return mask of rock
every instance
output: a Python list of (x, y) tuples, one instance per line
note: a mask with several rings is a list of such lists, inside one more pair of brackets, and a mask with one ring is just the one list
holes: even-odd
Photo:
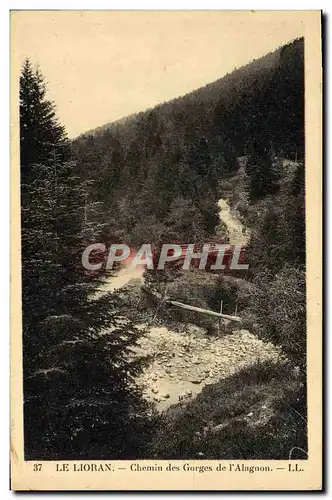
[(190, 376), (189, 381), (194, 384), (199, 384), (201, 383), (203, 379), (200, 377), (191, 377)]
[(213, 433), (214, 432), (218, 432), (224, 429), (227, 425), (226, 423), (222, 423), (220, 424), (219, 424), (212, 428)]
[(155, 394), (159, 393), (158, 392), (158, 389), (154, 387), (150, 390)]
[(251, 413), (248, 413), (247, 417), (252, 417), (253, 416), (253, 412), (249, 412)]
[(162, 396), (164, 399), (169, 399), (170, 397), (171, 396), (167, 393)]

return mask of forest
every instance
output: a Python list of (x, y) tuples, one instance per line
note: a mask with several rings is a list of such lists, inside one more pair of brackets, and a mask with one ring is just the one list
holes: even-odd
[[(20, 76), (20, 141), (24, 399), (25, 459), (82, 459), (195, 458), (203, 455), (207, 458), (288, 458), (296, 447), (300, 458), (307, 454), (306, 417), (305, 180), (304, 101), (304, 39), (298, 39), (189, 94), (109, 124), (70, 140), (56, 113), (56, 105), (49, 100), (44, 77), (34, 61), (25, 60)], [(176, 300), (215, 309), (222, 298), (226, 314), (236, 310), (251, 334), (280, 348), (286, 361), (280, 366), (263, 361), (207, 386), (194, 400), (174, 405), (160, 415), (137, 381), (150, 361), (149, 354), (131, 355), (142, 336), (142, 324), (176, 325), (180, 332), (193, 322), (205, 331), (208, 343), (220, 335), (232, 335), (227, 326), (222, 332), (209, 320), (155, 306), (149, 292), (163, 292), (166, 285)], [(81, 261), (82, 251), (92, 243), (124, 242), (134, 247), (152, 242), (158, 249), (162, 243), (201, 244), (227, 235), (228, 227), (219, 220), (218, 200), (224, 199), (250, 236), (245, 251), (250, 270), (240, 278), (237, 274), (205, 276), (195, 270), (186, 275), (178, 270), (144, 272), (144, 285), (98, 295), (108, 273), (91, 274), (84, 272)], [(260, 419), (255, 429), (243, 422), (259, 399), (268, 398), (275, 394), (269, 419)], [(208, 414), (215, 423), (228, 422), (218, 434), (212, 428), (200, 431)]]

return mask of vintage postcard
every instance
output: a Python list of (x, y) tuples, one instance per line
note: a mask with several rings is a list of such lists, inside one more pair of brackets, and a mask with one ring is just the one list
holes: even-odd
[(322, 49), (321, 11), (30, 11), (11, 11), (11, 486), (12, 490), (318, 490), (322, 489)]

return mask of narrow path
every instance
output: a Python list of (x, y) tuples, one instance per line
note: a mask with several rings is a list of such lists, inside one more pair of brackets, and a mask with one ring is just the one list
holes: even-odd
[(230, 206), (228, 204), (223, 198), (218, 201), (219, 211), (219, 217), (222, 222), (224, 222), (228, 229), (229, 233), (229, 244), (239, 244), (244, 246), (247, 245), (250, 236), (247, 229), (243, 226), (242, 222), (233, 215), (230, 210)]
[[(271, 360), (277, 362), (282, 356), (280, 350), (270, 343), (263, 342), (248, 331), (240, 328), (227, 336), (214, 339), (207, 339), (203, 330), (194, 325), (187, 327), (187, 332), (177, 332), (164, 327), (148, 327), (147, 331), (143, 334), (138, 345), (133, 351), (133, 356), (140, 355), (150, 355), (152, 360), (138, 380), (146, 398), (154, 403), (158, 411), (163, 412), (170, 406), (182, 400), (188, 400), (196, 396), (205, 386), (216, 382), (221, 378), (225, 378), (258, 361)], [(229, 205), (224, 199), (218, 201), (220, 220), (224, 222), (228, 228), (230, 244), (236, 244), (247, 245), (250, 236), (244, 228), (243, 224), (231, 213)], [(100, 293), (117, 290), (125, 286), (133, 279), (142, 279), (144, 271), (143, 265), (134, 269), (129, 264), (119, 270), (116, 276), (109, 277)], [(136, 325), (141, 329), (145, 329), (145, 325)]]
[(133, 280), (138, 279), (143, 280), (143, 275), (146, 267), (139, 265), (133, 268), (130, 263), (125, 266), (119, 269), (116, 274), (106, 279), (104, 283), (101, 286), (98, 291), (99, 296), (104, 294), (108, 292), (112, 292), (120, 289), (124, 287)]
[[(98, 295), (117, 290), (127, 285), (131, 280), (138, 279), (143, 280), (144, 266), (131, 267), (131, 261), (128, 260), (126, 264), (118, 270), (116, 274), (106, 279), (103, 285), (99, 288)], [(249, 237), (248, 231), (244, 228), (243, 224), (230, 212), (230, 208), (228, 204), (223, 198), (218, 201), (219, 211), (219, 217), (227, 226), (229, 233), (230, 244), (238, 244), (245, 245), (248, 243)]]

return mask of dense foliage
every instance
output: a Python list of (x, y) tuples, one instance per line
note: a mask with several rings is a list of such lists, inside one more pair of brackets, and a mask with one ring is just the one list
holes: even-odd
[[(305, 366), (305, 269), (304, 144), (304, 39), (299, 39), (239, 69), (219, 80), (187, 95), (83, 135), (73, 142), (78, 174), (83, 178), (92, 174), (96, 182), (92, 196), (97, 200), (102, 200), (109, 211), (110, 231), (137, 244), (148, 241), (158, 244), (163, 241), (199, 242), (213, 237), (218, 220), (216, 202), (220, 196), (226, 197), (253, 232), (248, 253), (251, 274), (250, 278), (262, 292), (265, 288), (266, 301), (271, 297), (269, 287), (283, 283), (297, 299), (293, 303), (296, 308), (294, 315), (302, 318), (300, 322), (296, 319), (291, 329), (294, 342), (303, 346), (297, 352), (296, 361)], [(269, 307), (256, 296), (251, 301), (249, 312), (260, 325), (259, 330), (286, 347), (285, 335), (272, 332), (270, 325), (279, 325), (280, 317), (274, 316), (278, 303)], [(234, 179), (232, 193), (226, 193), (226, 185)], [(244, 163), (239, 171), (239, 158), (245, 158)], [(289, 160), (289, 166), (283, 164), (285, 158)]]
[(142, 360), (133, 361), (129, 348), (137, 342), (138, 330), (120, 314), (115, 299), (109, 294), (99, 297), (94, 294), (98, 285), (98, 280), (84, 274), (81, 259), (82, 251), (89, 242), (99, 239), (104, 226), (100, 223), (102, 208), (98, 203), (89, 202), (90, 179), (80, 180), (75, 173), (75, 164), (67, 159), (61, 148), (65, 140), (65, 133), (56, 120), (54, 105), (46, 99), (46, 89), (39, 70), (34, 70), (27, 60), (22, 71), (20, 92), (21, 158), (23, 343), (24, 365), (24, 406), (25, 454), (27, 459), (108, 457), (137, 456), (139, 434), (144, 432), (148, 423), (145, 417), (147, 409), (135, 384), (135, 379), (142, 367)]
[(229, 460), (253, 460), (272, 459), (276, 460), (307, 459), (306, 408), (306, 394), (304, 386), (294, 373), (291, 366), (266, 362), (256, 364), (210, 386), (205, 387), (198, 397), (186, 405), (179, 405), (170, 409), (163, 419), (161, 430), (156, 436), (151, 445), (151, 453), (154, 458), (164, 459)]
[[(238, 170), (238, 157), (245, 155), (249, 158), (248, 170), (251, 181), (250, 198), (254, 200), (276, 191), (280, 173), (273, 161), (276, 156), (302, 159), (304, 152), (303, 128), (304, 124), (303, 39), (300, 39), (237, 70), (217, 81), (187, 95), (83, 135), (74, 141), (73, 150), (77, 165), (77, 172), (83, 178), (92, 176), (96, 180), (93, 193), (94, 199), (103, 201), (108, 210), (109, 218), (117, 221), (111, 231), (118, 231), (125, 239), (140, 231), (143, 227), (162, 223), (167, 224), (175, 202), (183, 207), (187, 204), (193, 204), (201, 215), (189, 237), (197, 239), (196, 231), (208, 231), (211, 235), (217, 222), (215, 202), (218, 196), (218, 186), (225, 176), (233, 174)], [(157, 232), (163, 233), (162, 225)]]
[[(162, 293), (166, 285), (176, 299), (214, 309), (224, 300), (224, 311), (232, 313), (235, 307), (256, 333), (282, 346), (291, 363), (300, 368), (301, 377), (293, 377), (293, 368), (288, 365), (282, 372), (282, 383), (292, 380), (289, 397), (296, 404), (298, 413), (306, 414), (304, 373), (306, 358), (304, 100), (303, 61), (304, 42), (301, 38), (192, 93), (83, 135), (70, 143), (56, 117), (54, 105), (46, 99), (46, 87), (40, 72), (26, 60), (20, 82), (22, 236), (22, 274), (26, 458), (139, 458), (152, 429), (149, 410), (134, 382), (144, 360), (132, 360), (130, 350), (138, 338), (138, 330), (124, 314), (116, 294), (95, 295), (99, 278), (84, 275), (80, 260), (82, 251), (88, 243), (96, 241), (123, 240), (135, 246), (144, 243), (205, 242), (215, 237), (219, 220), (217, 200), (224, 197), (252, 233), (246, 254), (250, 267), (243, 279), (221, 276), (202, 285), (201, 275), (194, 272), (186, 279), (178, 273), (157, 272), (146, 276), (146, 285)], [(240, 431), (232, 414), (232, 388), (240, 390), (235, 409), (245, 417), (260, 390), (268, 397), (275, 384), (274, 367), (256, 367), (210, 390), (217, 392), (229, 387), (228, 402), (220, 403), (220, 413), (231, 419), (228, 428), (221, 432), (225, 439), (223, 451), (226, 458), (287, 458), (289, 440), (305, 448), (305, 430), (296, 436), (298, 421), (283, 407), (282, 396), (274, 401), (275, 410), (288, 422), (291, 435), (283, 434), (279, 421), (269, 420), (268, 431), (274, 445), (270, 449), (263, 436), (267, 428), (262, 424), (257, 435), (248, 427)], [(157, 436), (151, 449), (157, 457), (191, 457), (201, 450), (203, 438), (196, 438), (194, 425), (186, 430), (180, 422), (191, 418), (204, 419), (213, 399), (203, 397), (174, 423), (166, 418), (165, 431), (175, 436), (167, 445)], [(210, 431), (211, 445), (206, 444), (206, 458), (220, 457), (219, 451)], [(245, 384), (253, 373), (254, 384), (247, 400)], [(278, 444), (272, 433), (284, 436), (281, 446), (275, 453)], [(188, 314), (178, 313), (177, 321), (188, 322)], [(257, 445), (257, 456), (250, 451), (254, 438)], [(226, 229), (218, 226), (218, 235), (226, 235)], [(203, 418), (195, 412), (202, 403)], [(206, 320), (206, 330), (215, 333)]]

